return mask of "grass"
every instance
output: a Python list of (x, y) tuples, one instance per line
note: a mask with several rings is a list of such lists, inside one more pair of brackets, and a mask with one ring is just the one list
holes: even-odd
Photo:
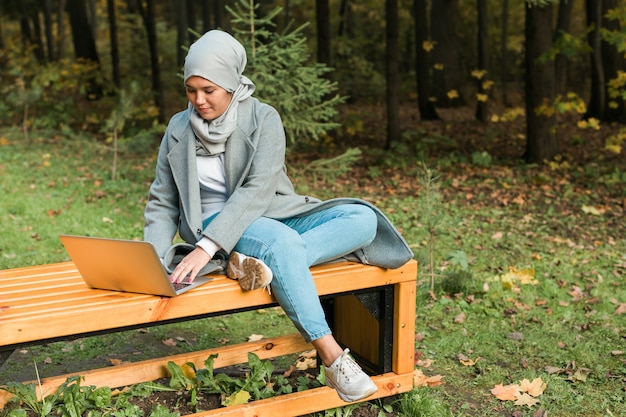
[[(622, 160), (600, 155), (575, 167), (562, 165), (530, 166), (495, 159), (477, 164), (459, 151), (430, 155), (426, 161), (439, 174), (438, 183), (441, 200), (431, 214), (425, 211), (420, 169), (412, 152), (382, 153), (364, 149), (365, 165), (335, 181), (310, 183), (307, 178), (294, 178), (299, 191), (327, 198), (345, 195), (362, 197), (377, 204), (402, 231), (420, 263), (416, 345), (417, 367), (427, 375), (443, 375), (444, 385), (419, 388), (399, 399), (395, 409), (412, 416), (533, 416), (537, 415), (564, 416), (625, 416), (626, 407), (626, 314), (621, 311), (626, 303), (626, 225), (624, 221), (626, 192), (626, 166)], [(157, 144), (145, 143), (123, 152), (116, 181), (111, 181), (112, 152), (88, 137), (33, 135), (26, 144), (17, 132), (6, 130), (0, 134), (0, 269), (69, 260), (57, 237), (61, 232), (136, 239), (142, 239), (143, 209), (153, 174)], [(41, 372), (72, 369), (68, 356), (79, 370), (82, 361), (111, 360), (111, 352), (127, 349), (129, 339), (141, 340), (127, 356), (141, 358), (241, 341), (251, 334), (277, 335), (291, 325), (279, 310), (270, 309), (260, 314), (255, 312), (177, 324), (101, 337), (35, 347), (16, 355), (0, 370), (0, 382), (20, 373), (15, 369), (35, 359)], [(499, 400), (491, 394), (492, 387), (540, 378), (548, 384), (537, 405), (530, 407)], [(439, 216), (432, 234), (425, 228), (430, 214)], [(435, 278), (435, 290), (429, 293), (431, 271)], [(174, 339), (175, 346), (166, 346), (160, 341)], [(432, 245), (435, 262), (430, 265), (429, 251)], [(535, 285), (515, 280), (533, 278)], [(304, 162), (291, 157), (294, 166)]]

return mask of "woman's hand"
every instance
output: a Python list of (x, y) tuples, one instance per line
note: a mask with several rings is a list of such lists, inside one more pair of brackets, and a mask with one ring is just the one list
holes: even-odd
[(170, 281), (173, 283), (180, 283), (187, 277), (187, 282), (193, 282), (200, 270), (211, 260), (211, 256), (200, 247), (197, 247), (186, 256), (183, 259), (176, 267), (170, 277)]

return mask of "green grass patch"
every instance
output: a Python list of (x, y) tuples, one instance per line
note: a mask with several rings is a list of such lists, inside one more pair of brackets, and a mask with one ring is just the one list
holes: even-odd
[[(552, 165), (541, 167), (491, 162), (478, 164), (458, 154), (428, 161), (437, 175), (439, 200), (427, 210), (423, 172), (410, 151), (403, 155), (364, 151), (364, 165), (332, 181), (319, 178), (311, 185), (306, 178), (294, 178), (298, 190), (321, 197), (360, 196), (379, 205), (402, 232), (419, 260), (417, 311), (416, 367), (427, 375), (442, 375), (443, 385), (419, 388), (398, 398), (393, 409), (406, 416), (534, 416), (544, 412), (551, 416), (625, 416), (626, 402), (626, 225), (624, 218), (625, 165), (619, 161), (565, 168)], [(143, 210), (153, 175), (157, 143), (133, 144), (142, 154), (123, 149), (115, 181), (111, 180), (112, 153), (107, 147), (89, 138), (64, 135), (36, 138), (25, 144), (15, 132), (5, 131), (0, 141), (0, 269), (69, 260), (57, 236), (62, 233), (141, 239), (143, 232)], [(295, 331), (280, 309), (263, 310), (33, 347), (16, 353), (0, 371), (0, 380), (6, 381), (36, 361), (42, 374), (86, 369), (85, 363), (101, 362), (104, 366), (112, 359), (134, 360), (241, 342), (254, 333), (269, 336)], [(539, 378), (548, 385), (532, 407), (498, 399), (490, 391), (495, 387)], [(297, 168), (302, 162), (291, 154), (289, 163)]]

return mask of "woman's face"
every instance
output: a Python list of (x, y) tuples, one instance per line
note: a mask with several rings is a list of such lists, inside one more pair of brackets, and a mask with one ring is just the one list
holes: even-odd
[(203, 119), (208, 120), (214, 120), (223, 114), (230, 103), (232, 96), (229, 92), (208, 80), (198, 76), (193, 76), (188, 78), (185, 84), (187, 97), (190, 102)]

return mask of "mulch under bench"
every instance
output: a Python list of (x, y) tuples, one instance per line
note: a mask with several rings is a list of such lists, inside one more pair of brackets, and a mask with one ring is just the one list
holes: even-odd
[[(61, 263), (0, 271), (0, 353), (5, 360), (14, 349), (30, 345), (102, 333), (110, 333), (140, 327), (226, 314), (276, 305), (276, 301), (265, 291), (242, 292), (237, 283), (221, 275), (214, 275), (213, 281), (177, 297), (171, 298), (91, 289), (85, 286), (72, 262)], [(367, 400), (394, 395), (411, 390), (413, 386), (415, 317), (415, 301), (417, 262), (413, 260), (400, 268), (391, 270), (349, 262), (340, 262), (317, 266), (312, 269), (318, 293), (322, 298), (333, 330), (339, 341), (346, 344), (364, 366), (374, 374), (373, 379), (380, 390)], [(254, 352), (261, 360), (312, 349), (298, 333), (269, 339), (92, 370), (77, 373), (85, 378), (83, 385), (119, 387), (168, 377), (167, 362), (173, 361), (179, 364), (192, 361), (200, 369), (209, 355), (216, 354), (215, 369), (247, 362), (248, 352)], [(293, 417), (345, 405), (333, 389), (322, 387), (230, 407), (194, 414), (194, 416), (242, 416)], [(71, 375), (43, 379), (44, 392), (52, 392)], [(0, 407), (9, 399), (9, 393), (0, 390)]]

